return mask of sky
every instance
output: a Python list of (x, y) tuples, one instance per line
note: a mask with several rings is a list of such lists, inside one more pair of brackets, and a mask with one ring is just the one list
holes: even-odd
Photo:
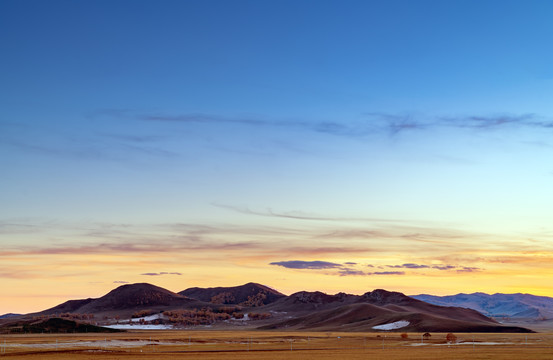
[(0, 255), (0, 313), (26, 313), (46, 309), (67, 300), (101, 296), (121, 284), (147, 282), (178, 292), (190, 287), (236, 286), (253, 281), (289, 294), (302, 290), (361, 294), (379, 288), (411, 294), (508, 293), (522, 292), (553, 297), (553, 100), (553, 1), (462, 1), (188, 0), (184, 1), (98, 0), (1, 0), (0, 5)]

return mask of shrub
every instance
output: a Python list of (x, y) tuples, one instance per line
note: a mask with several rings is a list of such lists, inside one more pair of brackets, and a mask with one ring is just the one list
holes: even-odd
[(448, 333), (446, 336), (446, 338), (447, 342), (448, 342), (452, 343), (457, 341), (457, 336), (452, 333)]
[(404, 340), (408, 339), (408, 335), (407, 333), (403, 333), (400, 335), (402, 337), (400, 338)]
[(242, 319), (244, 318), (244, 314), (243, 313), (239, 313), (236, 312), (232, 313), (232, 317), (234, 317), (236, 319)]
[(132, 314), (132, 318), (139, 318), (148, 316), (153, 315), (156, 313), (155, 311), (151, 310), (141, 310)]
[(251, 296), (248, 296), (248, 298), (249, 299), (239, 304), (247, 307), (252, 307), (261, 306), (265, 304), (264, 302), (267, 296), (264, 293), (260, 292), (256, 294)]
[(235, 297), (229, 292), (223, 292), (216, 295), (211, 298), (210, 302), (214, 304), (231, 304), (235, 302)]
[(249, 319), (254, 320), (261, 320), (270, 318), (273, 316), (269, 313), (249, 313), (248, 316)]

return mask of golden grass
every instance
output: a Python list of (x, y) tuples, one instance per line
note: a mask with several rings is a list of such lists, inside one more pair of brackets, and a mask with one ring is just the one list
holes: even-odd
[(461, 344), (451, 345), (446, 344), (444, 333), (433, 333), (430, 340), (424, 340), (425, 345), (421, 345), (421, 333), (408, 333), (408, 340), (402, 340), (399, 333), (352, 333), (229, 331), (133, 331), (124, 333), (108, 334), (48, 334), (10, 335), (0, 336), (0, 359), (74, 359), (78, 360), (97, 359), (103, 360), (120, 359), (253, 359), (311, 359), (315, 360), (336, 359), (441, 359), (553, 359), (553, 333), (524, 334), (456, 334)]

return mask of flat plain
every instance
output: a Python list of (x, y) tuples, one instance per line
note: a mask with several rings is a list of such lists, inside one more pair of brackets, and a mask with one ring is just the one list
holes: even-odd
[(32, 334), (4, 335), (0, 337), (0, 358), (13, 359), (73, 359), (80, 360), (97, 359), (101, 360), (122, 359), (315, 359), (491, 359), (553, 359), (553, 333), (514, 334), (472, 333), (458, 333), (456, 343), (447, 343), (445, 333), (433, 333), (430, 338), (423, 339), (422, 333), (410, 333), (406, 334), (398, 333), (287, 332), (283, 331), (158, 331), (131, 331), (123, 333), (109, 334)]

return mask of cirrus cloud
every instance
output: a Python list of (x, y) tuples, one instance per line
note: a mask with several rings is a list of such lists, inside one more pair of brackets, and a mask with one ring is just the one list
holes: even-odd
[(148, 273), (143, 273), (139, 275), (149, 276), (153, 276), (170, 275), (183, 275), (182, 273), (178, 272), (161, 272), (155, 273), (152, 272)]
[(339, 268), (343, 265), (335, 263), (323, 261), (309, 261), (293, 260), (291, 261), (270, 262), (270, 265), (274, 265), (281, 266), (286, 268), (295, 269), (326, 269)]

